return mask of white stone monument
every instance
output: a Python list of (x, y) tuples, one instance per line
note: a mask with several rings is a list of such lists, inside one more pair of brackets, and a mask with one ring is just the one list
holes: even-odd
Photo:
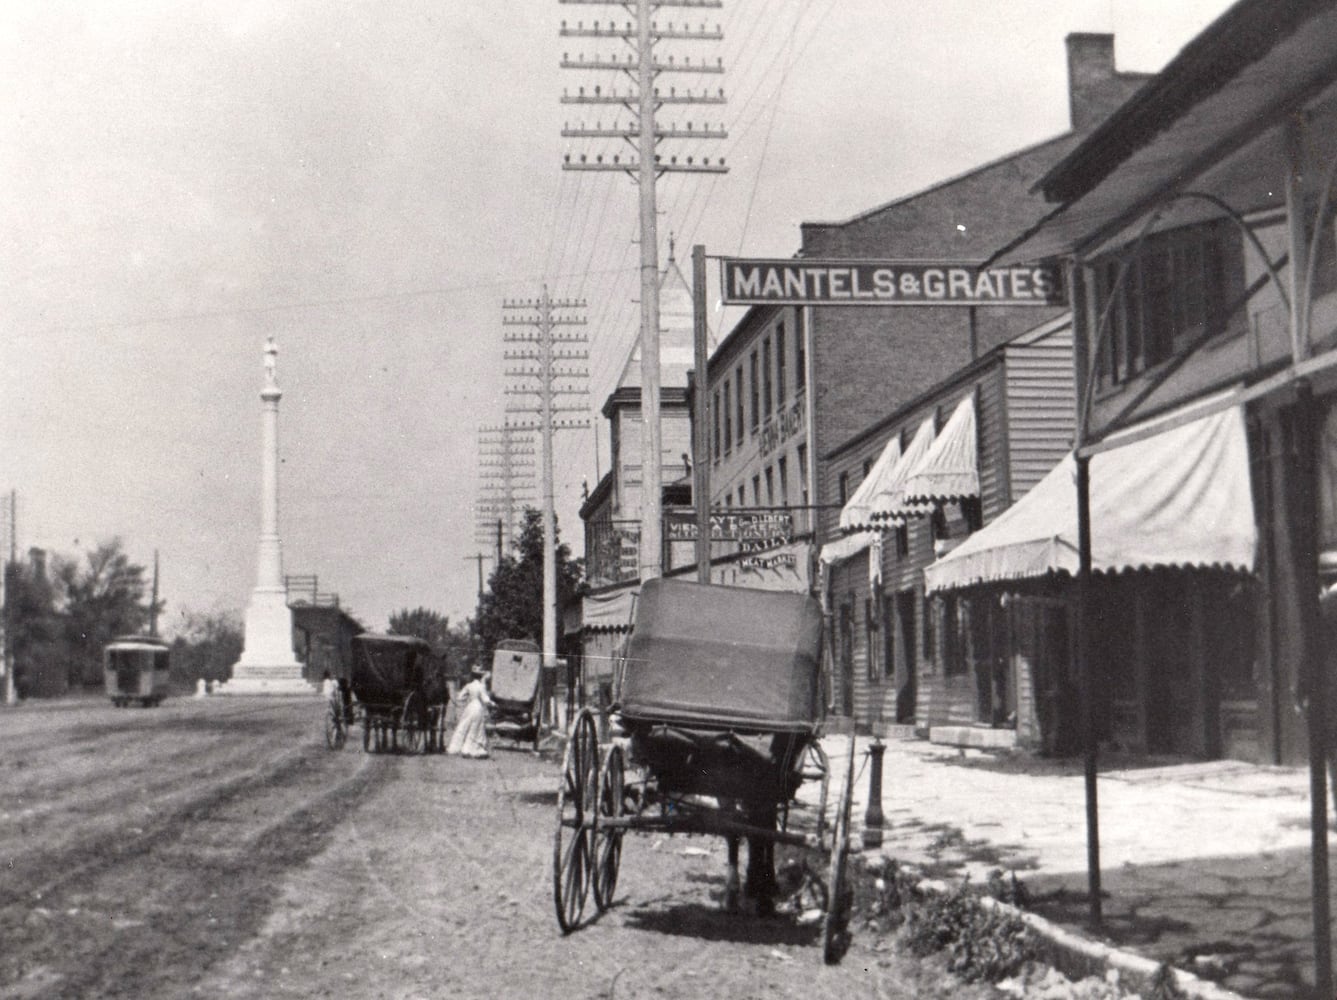
[(277, 348), (271, 335), (264, 350), (265, 383), (260, 395), (263, 402), (262, 421), (262, 472), (261, 513), (257, 581), (245, 614), (243, 653), (233, 668), (231, 678), (219, 687), (218, 693), (229, 695), (312, 695), (317, 689), (303, 678), (301, 664), (295, 657), (292, 644), (292, 616), (283, 579), (279, 523), (278, 475), (279, 463), (278, 434), (278, 405), (282, 394), (276, 379)]

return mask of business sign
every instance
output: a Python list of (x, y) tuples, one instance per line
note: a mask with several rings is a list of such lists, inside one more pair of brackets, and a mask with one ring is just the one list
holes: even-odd
[[(741, 550), (752, 552), (763, 551), (789, 542), (794, 534), (793, 514), (785, 512), (759, 512), (741, 514), (711, 513), (710, 528), (712, 541), (737, 541)], [(693, 542), (699, 536), (695, 513), (689, 511), (665, 511), (669, 541)]]
[(721, 258), (721, 283), (723, 303), (732, 305), (973, 306), (1063, 306), (1063, 284), (1058, 267), (1043, 265), (982, 267), (977, 263), (957, 262), (885, 261)]

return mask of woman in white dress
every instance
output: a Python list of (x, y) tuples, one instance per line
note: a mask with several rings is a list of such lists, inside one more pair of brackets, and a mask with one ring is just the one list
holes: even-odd
[(485, 758), (489, 756), (489, 750), (486, 729), (488, 710), (494, 705), (486, 687), (487, 673), (475, 665), (471, 670), (471, 681), (460, 690), (458, 697), (463, 705), (461, 715), (447, 747), (447, 753), (472, 758)]

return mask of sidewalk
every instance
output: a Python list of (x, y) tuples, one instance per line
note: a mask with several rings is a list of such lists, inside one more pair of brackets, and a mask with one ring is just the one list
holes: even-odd
[[(1050, 761), (1012, 752), (991, 752), (932, 744), (920, 739), (887, 740), (883, 763), (884, 855), (917, 867), (929, 878), (983, 882), (994, 868), (1016, 873), (1033, 899), (1028, 909), (1066, 930), (1189, 972), (1254, 1000), (1303, 998), (1313, 977), (1308, 771), (1227, 761), (1122, 767), (1119, 760), (1102, 761), (1098, 787), (1104, 926), (1099, 934), (1088, 929), (1085, 803), (1081, 761)], [(869, 785), (868, 738), (856, 739), (852, 835), (861, 844)], [(832, 767), (832, 808), (843, 782), (849, 737), (833, 735), (822, 740)]]

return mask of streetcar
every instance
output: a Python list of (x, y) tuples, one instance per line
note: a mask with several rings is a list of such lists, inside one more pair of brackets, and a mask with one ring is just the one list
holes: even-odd
[(136, 635), (118, 636), (103, 649), (105, 692), (115, 707), (125, 707), (135, 703), (145, 707), (158, 706), (166, 696), (170, 685), (170, 646), (158, 637)]

